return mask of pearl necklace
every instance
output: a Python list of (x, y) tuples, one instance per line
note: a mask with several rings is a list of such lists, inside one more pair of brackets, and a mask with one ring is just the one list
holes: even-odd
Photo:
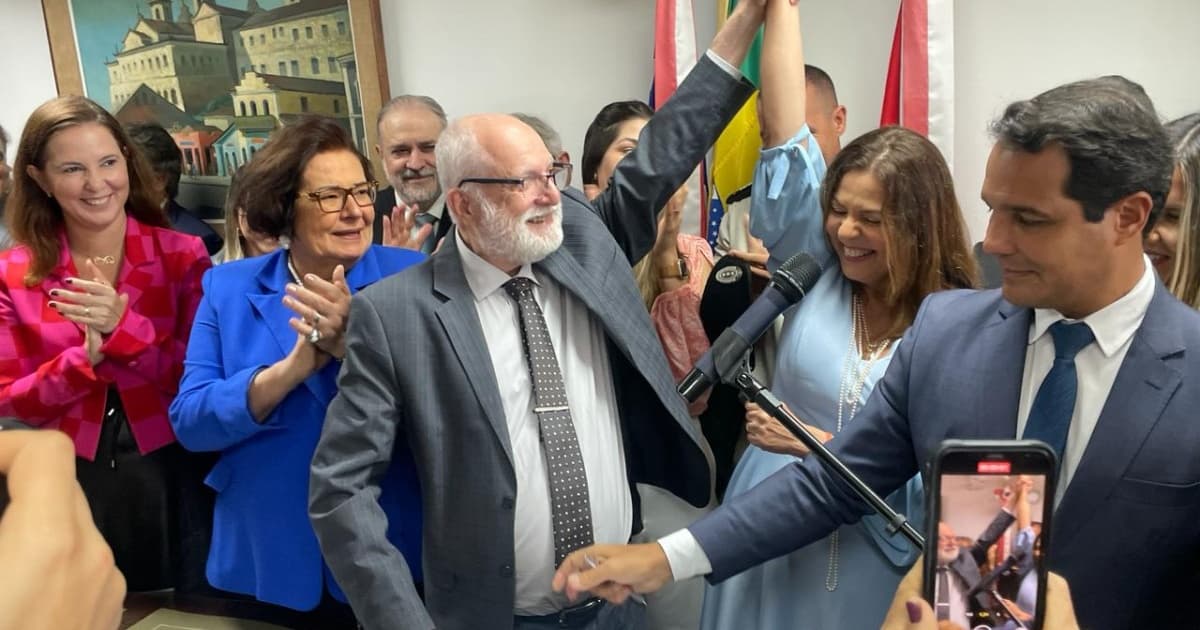
[[(852, 292), (851, 321), (848, 350), (845, 355), (841, 375), (837, 408), (836, 433), (840, 433), (845, 423), (850, 421), (857, 413), (866, 381), (875, 363), (883, 356), (890, 344), (890, 340), (883, 339), (871, 344), (861, 297), (857, 292)], [(830, 537), (830, 553), (825, 590), (832, 592), (836, 590), (838, 582), (839, 533), (836, 529)]]

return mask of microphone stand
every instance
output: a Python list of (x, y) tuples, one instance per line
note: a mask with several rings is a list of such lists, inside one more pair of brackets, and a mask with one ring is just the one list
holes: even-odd
[(890, 536), (899, 532), (919, 549), (924, 549), (924, 539), (912, 526), (904, 515), (895, 511), (827, 449), (824, 444), (809, 432), (798, 419), (783, 408), (783, 403), (749, 372), (747, 363), (743, 361), (731, 381), (747, 399), (757, 404), (785, 427), (810, 450), (831, 473), (846, 483), (888, 523), (887, 530)]

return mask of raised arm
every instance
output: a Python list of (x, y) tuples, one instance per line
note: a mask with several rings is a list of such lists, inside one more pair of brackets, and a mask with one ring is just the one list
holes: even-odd
[(760, 124), (765, 132), (764, 149), (779, 146), (797, 134), (805, 124), (806, 100), (804, 63), (799, 7), (786, 0), (768, 0), (761, 61), (760, 66), (762, 113), (763, 119)]
[(799, 8), (786, 0), (768, 0), (767, 14), (760, 70), (762, 80), (760, 125), (764, 130), (765, 146), (757, 164), (751, 190), (750, 231), (753, 236), (762, 240), (770, 254), (769, 265), (772, 269), (797, 252), (809, 252), (824, 266), (833, 263), (833, 254), (825, 238), (820, 203), (820, 187), (826, 168), (819, 146), (805, 125), (806, 91)]
[[(626, 255), (633, 265), (649, 252), (655, 242), (658, 212), (692, 173), (729, 122), (753, 92), (753, 86), (742, 78), (736, 68), (741, 63), (763, 17), (762, 0), (743, 0), (715, 37), (709, 52), (702, 56), (675, 93), (650, 120), (642, 131), (637, 147), (618, 164), (609, 187), (591, 202)], [(729, 67), (723, 68), (708, 55), (713, 54)]]

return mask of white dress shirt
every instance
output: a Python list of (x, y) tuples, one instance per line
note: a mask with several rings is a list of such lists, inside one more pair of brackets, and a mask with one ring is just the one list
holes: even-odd
[[(1095, 341), (1081, 350), (1075, 357), (1078, 378), (1077, 397), (1060, 472), (1055, 504), (1061, 499), (1077, 468), (1097, 423), (1115, 379), (1136, 332), (1143, 320), (1155, 290), (1155, 273), (1148, 258), (1144, 257), (1144, 274), (1130, 291), (1109, 305), (1079, 320), (1087, 323), (1095, 335)], [(1055, 355), (1053, 339), (1047, 332), (1050, 325), (1066, 318), (1054, 309), (1035, 309), (1034, 321), (1030, 328), (1018, 413), (1017, 430), (1014, 439), (1022, 435), (1036, 393), (1051, 368)], [(658, 540), (663, 549), (675, 580), (681, 580), (712, 572), (711, 561), (688, 529), (681, 529)]]
[[(1148, 258), (1144, 258), (1145, 269), (1142, 276), (1133, 289), (1109, 305), (1079, 320), (1088, 324), (1096, 339), (1076, 355), (1077, 392), (1075, 405), (1060, 468), (1055, 504), (1061, 499), (1077, 468), (1098, 421), (1118, 372), (1153, 297), (1155, 288), (1155, 273)], [(1055, 356), (1054, 340), (1047, 330), (1055, 322), (1066, 319), (1060, 312), (1050, 309), (1035, 309), (1034, 321), (1030, 329), (1018, 411), (1017, 438), (1022, 435), (1038, 389), (1052, 367)]]
[[(945, 571), (936, 571), (935, 576), (937, 581), (934, 592), (935, 602), (942, 579), (947, 579), (949, 612), (948, 620), (956, 624), (961, 628), (966, 629), (971, 628), (968, 614), (969, 606), (965, 596), (969, 589), (961, 577), (952, 569), (947, 566)], [(934, 616), (936, 621), (938, 611), (934, 605)]]
[[(524, 349), (517, 305), (502, 286), (511, 277), (473, 253), (456, 233), (455, 238), (496, 375), (514, 461), (517, 488), (514, 528), (515, 576), (515, 615), (538, 615), (552, 613), (570, 605), (564, 595), (552, 593), (551, 583), (556, 567), (547, 469), (534, 404), (532, 383)], [(533, 280), (535, 298), (541, 307), (562, 373), (587, 478), (595, 543), (628, 543), (634, 514), (604, 329), (581, 302), (552, 279), (523, 265), (517, 275)], [(498, 471), (482, 471), (478, 474), (502, 474)]]

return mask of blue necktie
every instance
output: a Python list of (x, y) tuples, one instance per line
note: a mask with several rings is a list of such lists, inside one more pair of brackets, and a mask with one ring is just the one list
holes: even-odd
[(1050, 326), (1049, 330), (1054, 342), (1056, 356), (1052, 366), (1038, 390), (1026, 422), (1023, 438), (1040, 440), (1048, 444), (1058, 456), (1061, 465), (1077, 397), (1077, 377), (1075, 359), (1078, 352), (1094, 341), (1094, 334), (1085, 322), (1070, 324), (1060, 320)]
[(414, 230), (418, 230), (424, 226), (430, 224), (435, 224), (435, 226), (423, 243), (421, 244), (420, 251), (428, 255), (432, 253), (436, 244), (436, 225), (437, 217), (427, 213), (418, 213), (415, 218)]

